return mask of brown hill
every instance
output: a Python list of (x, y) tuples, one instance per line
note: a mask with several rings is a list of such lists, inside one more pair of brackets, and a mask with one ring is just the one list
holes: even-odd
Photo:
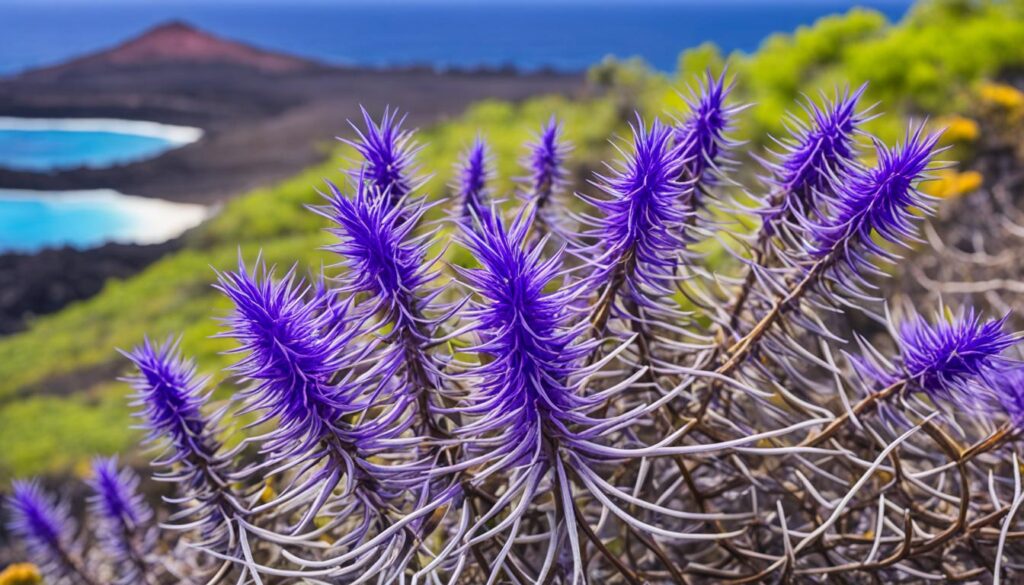
[(323, 66), (312, 61), (289, 55), (260, 49), (243, 43), (218, 37), (183, 22), (173, 21), (157, 26), (132, 39), (112, 48), (83, 56), (61, 64), (28, 72), (23, 75), (28, 77), (112, 68), (177, 64), (231, 65), (250, 68), (268, 73), (285, 73), (313, 69)]

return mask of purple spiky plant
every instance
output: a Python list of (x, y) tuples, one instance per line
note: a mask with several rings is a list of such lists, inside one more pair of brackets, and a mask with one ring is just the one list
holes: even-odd
[(595, 243), (573, 253), (593, 265), (592, 285), (600, 294), (593, 316), (594, 328), (601, 333), (613, 313), (641, 319), (640, 310), (666, 310), (658, 301), (672, 294), (674, 280), (688, 242), (686, 224), (692, 213), (683, 202), (693, 188), (679, 179), (687, 162), (685, 146), (675, 142), (673, 129), (657, 120), (648, 126), (639, 117), (634, 125), (631, 149), (614, 165), (609, 165), (607, 174), (599, 175), (597, 185), (605, 197), (582, 196), (584, 200), (595, 208), (595, 215), (583, 220), (590, 229), (583, 233)]
[(362, 158), (362, 163), (354, 174), (355, 178), (364, 177), (392, 206), (417, 188), (424, 179), (418, 175), (416, 157), (421, 147), (416, 144), (412, 133), (402, 128), (405, 118), (400, 116), (397, 109), (386, 108), (378, 124), (374, 120), (366, 109), (362, 109), (364, 128), (360, 128), (354, 124), (350, 124), (357, 135), (357, 140), (341, 140), (355, 149)]
[(858, 172), (843, 182), (837, 192), (833, 207), (826, 219), (811, 226), (809, 230), (812, 241), (808, 248), (810, 255), (820, 262), (838, 266), (852, 280), (862, 280), (865, 273), (876, 271), (875, 264), (878, 260), (892, 262), (896, 257), (894, 253), (882, 247), (873, 234), (890, 244), (905, 246), (918, 240), (915, 226), (919, 221), (921, 211), (927, 212), (931, 207), (931, 199), (917, 189), (917, 185), (928, 177), (940, 134), (926, 134), (922, 126), (908, 131), (904, 142), (891, 148), (878, 144), (876, 148), (877, 162), (874, 167)]
[[(415, 396), (394, 392), (387, 378), (351, 365), (367, 358), (368, 347), (356, 347), (352, 340), (361, 333), (359, 321), (346, 318), (348, 307), (336, 307), (337, 295), (321, 282), (311, 286), (296, 276), (294, 267), (279, 278), (260, 260), (251, 271), (240, 258), (237, 271), (222, 273), (216, 287), (232, 301), (235, 307), (223, 336), (235, 339), (240, 345), (231, 352), (241, 356), (232, 368), (243, 386), (244, 414), (255, 413), (259, 416), (250, 426), (273, 426), (259, 437), (260, 463), (240, 471), (239, 478), (250, 474), (272, 478), (280, 470), (300, 466), (306, 470), (298, 481), (284, 482), (280, 493), (252, 509), (255, 514), (289, 511), (295, 520), (286, 520), (278, 535), (261, 531), (264, 538), (282, 544), (293, 542), (296, 534), (322, 534), (325, 527), (314, 525), (317, 516), (332, 515), (327, 527), (353, 522), (353, 526), (335, 546), (361, 544), (390, 525), (388, 514), (390, 502), (418, 483), (416, 465), (382, 463), (378, 460), (419, 441), (415, 436), (404, 436), (414, 423), (410, 410)], [(384, 552), (372, 551), (363, 556), (363, 563), (379, 561)], [(386, 545), (400, 548), (401, 542), (389, 541)]]
[(774, 161), (762, 160), (769, 173), (767, 183), (771, 192), (761, 213), (763, 236), (770, 236), (774, 227), (787, 220), (794, 222), (800, 218), (817, 218), (824, 210), (824, 206), (833, 202), (837, 187), (856, 170), (856, 141), (860, 128), (867, 118), (866, 113), (857, 110), (859, 101), (867, 87), (866, 83), (855, 91), (838, 94), (831, 100), (825, 100), (821, 106), (809, 102), (804, 108), (808, 121), (795, 117), (790, 120), (791, 133), (787, 140), (778, 141), (782, 153), (775, 153)]
[(674, 131), (675, 141), (679, 144), (685, 160), (680, 179), (696, 185), (693, 196), (697, 201), (716, 180), (715, 174), (722, 172), (722, 168), (731, 164), (730, 151), (739, 145), (728, 137), (734, 118), (744, 107), (726, 103), (734, 86), (726, 80), (726, 72), (724, 71), (716, 78), (708, 71), (693, 94), (684, 98), (690, 111)]
[(6, 506), (9, 517), (7, 528), (25, 544), (33, 560), (38, 563), (46, 578), (55, 583), (72, 583), (78, 585), (99, 585), (100, 581), (92, 574), (86, 565), (83, 546), (76, 533), (77, 524), (67, 503), (56, 501), (43, 492), (39, 484), (33, 481), (14, 481), (11, 494), (6, 499)]
[(94, 493), (90, 498), (90, 510), (96, 523), (97, 538), (115, 565), (117, 583), (158, 583), (156, 576), (158, 572), (152, 555), (156, 536), (151, 527), (153, 512), (139, 492), (140, 478), (129, 468), (120, 468), (116, 457), (94, 459), (92, 467), (93, 476), (88, 482)]
[(556, 117), (552, 116), (532, 141), (527, 144), (528, 153), (520, 163), (529, 174), (522, 181), (526, 187), (524, 194), (527, 198), (534, 200), (539, 210), (548, 208), (552, 203), (554, 198), (566, 187), (568, 180), (567, 160), (572, 147), (563, 137), (563, 126)]
[(464, 219), (469, 219), (475, 216), (480, 216), (488, 211), (490, 206), (490, 193), (489, 184), (494, 178), (493, 162), (487, 144), (479, 135), (464, 153), (456, 168), (455, 178), (452, 187), (459, 202), (459, 215)]
[(397, 208), (389, 208), (361, 181), (349, 197), (331, 184), (326, 206), (316, 210), (336, 225), (329, 230), (339, 241), (327, 247), (340, 258), (338, 281), (343, 294), (366, 296), (355, 310), (369, 320), (375, 317), (378, 322), (366, 325), (381, 336), (381, 347), (377, 353), (373, 375), (392, 381), (394, 392), (415, 400), (418, 405), (419, 430), (425, 437), (440, 433), (433, 407), (447, 386), (441, 374), (444, 365), (427, 348), (440, 333), (443, 325), (459, 306), (437, 302), (446, 288), (434, 285), (440, 274), (436, 258), (429, 257), (429, 248), (436, 240), (434, 230), (424, 234), (414, 234), (413, 229), (428, 210), (422, 200), (412, 200)]
[(180, 508), (168, 519), (168, 525), (186, 531), (200, 526), (202, 544), (218, 550), (231, 550), (237, 545), (232, 520), (244, 515), (246, 510), (243, 500), (230, 485), (231, 461), (222, 452), (220, 420), (224, 413), (222, 409), (212, 413), (203, 412), (210, 393), (205, 388), (207, 380), (197, 375), (195, 364), (182, 356), (177, 342), (170, 340), (158, 345), (147, 339), (139, 346), (124, 355), (135, 365), (136, 373), (124, 379), (136, 390), (131, 403), (137, 409), (136, 414), (147, 433), (147, 443), (161, 452), (152, 461), (155, 480), (175, 485), (177, 493), (167, 501)]
[(940, 315), (931, 321), (918, 314), (913, 314), (902, 320), (896, 328), (896, 342), (900, 355), (893, 360), (880, 360), (877, 351), (868, 347), (863, 359), (858, 360), (868, 378), (886, 385), (904, 384), (907, 391), (923, 392), (933, 401), (944, 401), (970, 409), (977, 409), (1001, 387), (1000, 378), (1014, 369), (1006, 351), (1020, 340), (1006, 328), (1008, 317), (984, 320), (973, 308), (966, 308), (953, 315)]
[[(936, 164), (939, 137), (913, 125), (902, 143), (890, 146), (874, 138), (876, 161), (864, 161), (858, 147), (867, 113), (857, 107), (864, 88), (802, 107), (780, 152), (759, 157), (769, 173), (755, 189), (739, 184), (752, 175), (732, 172), (746, 154), (728, 134), (738, 113), (724, 75), (703, 80), (685, 120), (674, 127), (638, 118), (619, 156), (569, 205), (553, 199), (571, 186), (561, 125), (552, 119), (527, 148), (527, 176), (511, 198), (490, 183), (491, 155), (478, 139), (458, 162), (452, 190), (459, 198), (454, 222), (442, 217), (443, 197), (421, 191), (412, 136), (390, 108), (377, 123), (367, 113), (352, 145), (360, 156), (345, 185), (329, 184), (315, 212), (328, 220), (330, 262), (309, 279), (299, 265), (277, 273), (260, 259), (220, 273), (216, 288), (232, 303), (220, 337), (234, 341), (218, 395), (173, 343), (144, 342), (131, 352), (133, 403), (155, 457), (156, 476), (172, 494), (154, 515), (139, 497), (137, 478), (113, 459), (96, 460), (89, 508), (96, 530), (79, 534), (69, 505), (45, 495), (36, 483), (16, 482), (7, 503), (10, 529), (54, 583), (411, 583), (684, 583), (985, 581), (1024, 576), (1016, 561), (1024, 487), (1016, 459), (1024, 416), (1024, 382), (1011, 315), (992, 319), (968, 303), (925, 319), (919, 298), (891, 311), (885, 277), (903, 269), (898, 255), (915, 255), (921, 226), (936, 203), (918, 190)], [(990, 261), (984, 250), (972, 248), (971, 260)]]

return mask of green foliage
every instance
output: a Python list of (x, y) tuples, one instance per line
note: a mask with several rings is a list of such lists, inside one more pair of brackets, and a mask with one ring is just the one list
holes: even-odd
[(78, 466), (96, 454), (128, 451), (136, 441), (138, 433), (125, 426), (125, 388), (110, 386), (83, 393), (77, 393), (67, 396), (34, 396), (5, 404), (0, 411), (0, 445), (5, 446), (0, 452), (0, 477), (38, 474), (58, 469), (76, 471)]
[[(717, 72), (725, 65), (738, 80), (737, 98), (757, 105), (744, 119), (743, 136), (759, 136), (782, 133), (785, 111), (802, 94), (830, 93), (837, 87), (870, 82), (865, 103), (879, 102), (888, 115), (877, 120), (870, 129), (888, 141), (899, 138), (906, 123), (900, 116), (950, 113), (964, 109), (967, 91), (975, 82), (1024, 65), (1024, 13), (1021, 1), (933, 0), (918, 4), (901, 24), (890, 25), (879, 12), (855, 8), (844, 15), (824, 17), (812, 26), (799, 28), (795, 33), (771, 36), (752, 56), (736, 52), (723, 60), (714, 45), (705, 45), (682, 53), (678, 74), (670, 85), (684, 85), (708, 68)], [(678, 108), (678, 100), (657, 87), (651, 90), (658, 96), (645, 102), (652, 111)]]

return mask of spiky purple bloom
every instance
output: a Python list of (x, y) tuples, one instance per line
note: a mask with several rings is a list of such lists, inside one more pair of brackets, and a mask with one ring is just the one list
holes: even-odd
[[(459, 270), (462, 282), (476, 294), (467, 316), (473, 320), (479, 343), (463, 350), (481, 357), (465, 374), (470, 391), (464, 403), (454, 409), (463, 423), (453, 431), (463, 447), (463, 460), (445, 469), (434, 469), (434, 473), (475, 468), (468, 483), (481, 485), (492, 477), (502, 487), (486, 512), (467, 529), (465, 538), (486, 539), (505, 531), (506, 543), (527, 535), (521, 524), (529, 508), (524, 505), (549, 494), (558, 504), (557, 517), (548, 519), (548, 532), (532, 534), (555, 544), (563, 539), (574, 540), (580, 522), (586, 521), (575, 513), (575, 496), (569, 473), (581, 478), (585, 488), (604, 500), (628, 496), (609, 485), (597, 485), (595, 467), (629, 460), (634, 454), (627, 450), (611, 448), (602, 443), (623, 429), (646, 421), (662, 402), (641, 405), (606, 420), (597, 411), (628, 385), (620, 385), (595, 394), (582, 391), (587, 379), (605, 364), (588, 362), (600, 342), (589, 334), (590, 322), (582, 318), (574, 304), (589, 288), (589, 281), (556, 281), (566, 276), (561, 269), (561, 252), (544, 259), (545, 240), (529, 242), (532, 208), (528, 207), (506, 228), (499, 216), (489, 216), (475, 229), (463, 228), (463, 241), (482, 265), (479, 269)], [(567, 582), (581, 581), (585, 568), (581, 552), (574, 546), (565, 554), (563, 570), (575, 574)], [(642, 531), (651, 527), (612, 504), (606, 510)], [(536, 582), (543, 582), (549, 566), (538, 573)]]
[(366, 296), (359, 309), (360, 314), (379, 315), (381, 328), (391, 328), (384, 336), (386, 347), (377, 355), (376, 374), (396, 382), (396, 391), (420, 399), (421, 410), (429, 409), (430, 395), (442, 387), (438, 364), (423, 348), (433, 337), (434, 332), (451, 313), (451, 309), (435, 305), (434, 300), (443, 290), (429, 286), (437, 277), (436, 259), (427, 258), (428, 248), (434, 239), (431, 232), (416, 236), (413, 230), (428, 207), (421, 201), (407, 201), (405, 205), (391, 208), (369, 193), (364, 183), (359, 183), (355, 193), (349, 198), (331, 183), (328, 205), (316, 211), (337, 225), (327, 230), (340, 240), (326, 248), (341, 258), (340, 293)]
[(884, 248), (871, 234), (877, 234), (883, 241), (902, 246), (917, 239), (916, 225), (921, 217), (917, 210), (929, 211), (929, 198), (917, 190), (917, 184), (926, 178), (935, 153), (934, 149), (940, 134), (925, 134), (922, 127), (908, 132), (905, 143), (889, 148), (877, 143), (877, 162), (874, 167), (856, 172), (839, 185), (834, 203), (834, 209), (824, 221), (810, 225), (809, 230), (813, 241), (809, 248), (810, 255), (816, 259), (844, 265), (852, 275), (859, 276), (862, 270), (874, 270), (871, 259), (878, 258), (888, 261), (895, 259), (895, 255)]
[[(273, 422), (275, 427), (261, 438), (264, 466), (276, 466), (288, 460), (305, 462), (328, 461), (303, 485), (296, 488), (301, 495), (316, 489), (319, 493), (296, 528), (306, 526), (345, 476), (349, 485), (345, 495), (354, 494), (369, 506), (379, 506), (393, 494), (380, 485), (387, 468), (370, 461), (371, 457), (391, 448), (412, 423), (406, 413), (411, 397), (399, 396), (393, 401), (381, 390), (388, 382), (343, 371), (343, 364), (361, 360), (364, 354), (344, 352), (360, 330), (351, 326), (344, 307), (336, 307), (336, 294), (320, 284), (312, 287), (296, 277), (294, 267), (278, 280), (262, 261), (251, 272), (240, 258), (237, 271), (221, 274), (216, 287), (235, 303), (235, 311), (226, 321), (228, 330), (221, 335), (235, 339), (241, 344), (231, 352), (243, 356), (231, 369), (249, 385), (243, 392), (247, 405), (244, 411), (261, 413), (254, 425)], [(298, 497), (287, 492), (281, 498)]]
[(270, 448), (294, 447), (303, 436), (318, 440), (329, 426), (343, 415), (361, 410), (365, 405), (351, 405), (330, 380), (339, 367), (345, 336), (332, 305), (335, 295), (322, 286), (311, 287), (295, 277), (295, 266), (278, 281), (261, 261), (252, 273), (240, 259), (237, 271), (222, 273), (216, 287), (235, 304), (235, 311), (227, 321), (229, 329), (224, 335), (237, 340), (241, 345), (231, 352), (244, 356), (232, 367), (240, 377), (255, 384), (244, 392), (250, 401), (249, 409), (263, 412), (258, 425), (275, 418), (281, 422)]
[(23, 541), (32, 560), (40, 567), (47, 579), (56, 583), (67, 582), (82, 585), (93, 585), (97, 583), (87, 575), (83, 566), (81, 545), (75, 538), (76, 525), (68, 505), (54, 500), (46, 494), (35, 481), (15, 480), (12, 485), (12, 494), (6, 498), (9, 517), (7, 525), (8, 530)]
[(90, 511), (98, 522), (97, 533), (100, 542), (106, 552), (116, 564), (119, 583), (130, 584), (150, 582), (147, 557), (152, 550), (154, 533), (147, 526), (153, 517), (153, 513), (138, 491), (140, 479), (130, 468), (119, 469), (116, 457), (95, 459), (92, 466), (93, 476), (88, 482), (94, 493), (90, 498)]
[(567, 172), (565, 165), (571, 147), (563, 138), (562, 124), (553, 115), (533, 141), (527, 144), (529, 151), (522, 164), (529, 172), (528, 180), (529, 188), (527, 195), (536, 200), (536, 204), (539, 209), (547, 208), (553, 197), (567, 184)]
[(482, 341), (467, 351), (491, 357), (473, 370), (472, 376), (480, 380), (470, 405), (460, 410), (463, 414), (481, 419), (457, 431), (471, 440), (493, 433), (501, 434), (501, 441), (489, 455), (494, 459), (506, 457), (509, 465), (515, 465), (536, 454), (543, 437), (566, 437), (578, 410), (590, 405), (588, 400), (578, 395), (569, 384), (569, 377), (581, 367), (582, 362), (593, 348), (593, 342), (580, 342), (588, 324), (576, 318), (570, 305), (581, 292), (580, 286), (561, 286), (549, 293), (546, 289), (560, 274), (560, 253), (543, 260), (542, 245), (525, 246), (532, 216), (522, 212), (507, 230), (499, 217), (487, 217), (478, 230), (463, 230), (463, 239), (481, 265), (480, 269), (461, 271), (465, 283), (475, 291), (480, 300), (468, 312), (477, 324)]
[(167, 439), (182, 458), (197, 449), (206, 456), (210, 447), (204, 439), (209, 438), (211, 424), (201, 410), (206, 399), (205, 380), (197, 376), (194, 363), (183, 358), (176, 342), (167, 342), (162, 345), (156, 345), (147, 338), (142, 345), (125, 354), (138, 369), (137, 374), (126, 379), (136, 391), (132, 405), (141, 409), (137, 415), (144, 420), (151, 443)]
[(981, 381), (1008, 363), (1002, 354), (1019, 340), (1005, 329), (1007, 318), (983, 320), (973, 309), (967, 309), (951, 319), (939, 318), (932, 324), (920, 315), (913, 315), (902, 323), (897, 334), (904, 372), (916, 389), (934, 397), (963, 402), (961, 396), (970, 399), (976, 398), (967, 395), (970, 383)]
[(148, 432), (147, 443), (164, 447), (164, 454), (151, 463), (156, 469), (155, 478), (160, 481), (176, 484), (182, 495), (168, 500), (182, 509), (171, 517), (172, 522), (202, 520), (203, 532), (208, 544), (228, 544), (231, 529), (226, 522), (244, 512), (244, 508), (232, 492), (227, 479), (231, 472), (231, 460), (220, 453), (221, 444), (217, 436), (220, 431), (219, 423), (223, 410), (208, 416), (201, 411), (207, 399), (206, 378), (197, 377), (195, 363), (182, 357), (177, 343), (169, 341), (161, 345), (154, 344), (148, 338), (131, 352), (123, 352), (136, 366), (137, 372), (126, 379), (135, 391), (132, 403)]
[(648, 129), (639, 118), (633, 129), (633, 149), (615, 165), (608, 165), (609, 175), (598, 175), (597, 185), (609, 198), (582, 197), (597, 209), (599, 217), (587, 220), (594, 228), (585, 235), (596, 238), (598, 251), (585, 250), (577, 253), (583, 256), (599, 255), (593, 262), (598, 266), (593, 278), (597, 287), (618, 287), (625, 283), (624, 294), (639, 304), (650, 304), (652, 297), (671, 294), (670, 282), (680, 254), (686, 247), (685, 226), (690, 213), (684, 204), (691, 187), (679, 179), (687, 160), (684, 146), (673, 141), (673, 130), (656, 119)]
[(493, 178), (493, 163), (486, 143), (479, 135), (470, 147), (465, 152), (456, 167), (456, 175), (453, 187), (460, 203), (460, 213), (462, 218), (466, 219), (475, 215), (479, 216), (488, 210), (489, 202), (489, 191), (488, 184)]
[(421, 181), (417, 174), (416, 157), (420, 148), (413, 139), (413, 133), (402, 129), (404, 117), (398, 118), (398, 110), (385, 109), (379, 124), (375, 122), (365, 108), (361, 108), (366, 130), (361, 130), (354, 124), (349, 122), (358, 137), (356, 141), (341, 140), (356, 149), (363, 159), (363, 165), (354, 173), (354, 177), (363, 177), (392, 205), (416, 189)]
[(717, 79), (708, 71), (705, 80), (701, 82), (695, 95), (685, 99), (689, 107), (689, 113), (682, 123), (675, 131), (675, 140), (681, 147), (685, 160), (683, 178), (699, 185), (707, 185), (713, 182), (710, 172), (716, 170), (724, 162), (729, 150), (735, 144), (726, 136), (732, 125), (733, 117), (742, 107), (728, 106), (726, 102), (733, 86), (726, 83), (726, 74), (724, 70)]
[(764, 225), (768, 230), (779, 217), (794, 215), (805, 218), (824, 201), (831, 202), (836, 183), (852, 173), (856, 158), (855, 141), (859, 126), (863, 120), (863, 115), (857, 111), (858, 101), (867, 87), (865, 83), (853, 93), (837, 94), (836, 99), (825, 102), (823, 106), (809, 104), (806, 109), (810, 117), (809, 126), (794, 118), (790, 139), (778, 142), (784, 150), (776, 162), (763, 161), (772, 175), (769, 181), (774, 200), (762, 213)]
[(426, 210), (426, 206), (418, 202), (396, 208), (388, 205), (375, 195), (365, 182), (359, 182), (355, 192), (350, 198), (333, 184), (328, 184), (330, 193), (325, 196), (329, 205), (315, 210), (337, 225), (327, 230), (340, 239), (326, 248), (342, 259), (342, 293), (367, 293), (377, 302), (376, 309), (383, 310), (397, 320), (409, 319), (415, 316), (406, 314), (416, 303), (414, 294), (432, 279), (431, 267), (425, 262), (427, 244), (413, 233), (416, 225)]

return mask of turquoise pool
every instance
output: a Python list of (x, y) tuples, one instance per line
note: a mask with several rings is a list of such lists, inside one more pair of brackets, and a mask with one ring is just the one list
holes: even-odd
[(40, 119), (0, 117), (0, 167), (41, 172), (81, 167), (99, 168), (135, 162), (157, 156), (169, 150), (183, 146), (199, 139), (203, 133), (199, 129), (140, 121), (93, 119)]
[(161, 200), (124, 195), (112, 190), (52, 192), (0, 189), (0, 252), (32, 252), (44, 248), (68, 246), (80, 248), (88, 248), (111, 242), (146, 244), (168, 240), (197, 225), (207, 217), (209, 209), (200, 205), (174, 203)]

